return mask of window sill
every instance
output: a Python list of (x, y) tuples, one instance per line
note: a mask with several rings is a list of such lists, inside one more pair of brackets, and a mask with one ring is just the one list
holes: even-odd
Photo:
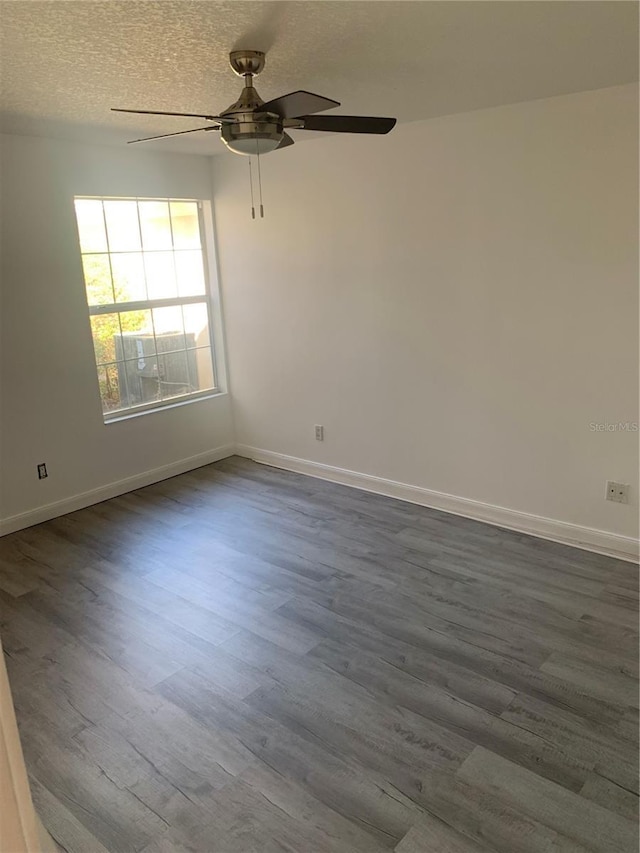
[(190, 396), (182, 398), (178, 398), (174, 401), (168, 402), (161, 405), (151, 404), (132, 409), (115, 412), (111, 415), (103, 416), (104, 425), (107, 425), (151, 414), (157, 414), (169, 409), (173, 409), (200, 402), (218, 397), (227, 396), (227, 391), (213, 389), (196, 396)]

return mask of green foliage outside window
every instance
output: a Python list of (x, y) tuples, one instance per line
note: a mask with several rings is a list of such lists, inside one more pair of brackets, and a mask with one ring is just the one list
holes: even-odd
[[(112, 363), (116, 361), (115, 338), (122, 332), (131, 332), (152, 333), (151, 311), (146, 310), (95, 315), (91, 316), (91, 323), (101, 397), (105, 408), (112, 410), (120, 407), (122, 394), (120, 388), (117, 366)], [(94, 306), (128, 301), (132, 283), (125, 278), (112, 284), (112, 279), (108, 255), (84, 255), (83, 260), (85, 282), (89, 304)]]

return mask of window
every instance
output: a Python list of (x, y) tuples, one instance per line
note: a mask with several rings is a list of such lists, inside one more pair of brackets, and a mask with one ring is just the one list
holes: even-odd
[(105, 421), (131, 413), (157, 409), (162, 406), (209, 395), (217, 391), (211, 333), (212, 321), (202, 217), (202, 203), (191, 200), (96, 198), (77, 198), (75, 206), (100, 395)]

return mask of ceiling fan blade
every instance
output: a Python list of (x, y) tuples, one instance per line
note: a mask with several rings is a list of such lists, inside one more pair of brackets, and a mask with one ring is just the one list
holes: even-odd
[(169, 112), (146, 110), (137, 110), (117, 108), (111, 108), (111, 111), (139, 114), (173, 116), (196, 117), (214, 121), (231, 121), (233, 120), (224, 117), (208, 115), (176, 112)]
[(272, 112), (284, 119), (296, 117), (302, 114), (314, 113), (340, 106), (339, 102), (303, 90), (299, 90), (269, 101), (259, 106), (256, 111), (261, 112)]
[(275, 150), (277, 150), (295, 144), (293, 138), (286, 133), (284, 133), (282, 139), (280, 143)]
[(324, 131), (348, 133), (385, 134), (391, 131), (396, 123), (396, 118), (333, 115), (329, 116), (315, 116), (305, 115), (298, 118), (303, 123), (299, 129), (318, 131)]
[(128, 141), (127, 144), (131, 144), (158, 139), (164, 138), (201, 131), (221, 130), (218, 126), (207, 126), (205, 127), (199, 128), (155, 136), (137, 139)]

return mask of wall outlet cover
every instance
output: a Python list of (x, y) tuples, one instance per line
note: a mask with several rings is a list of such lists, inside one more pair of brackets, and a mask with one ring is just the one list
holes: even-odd
[(607, 481), (606, 486), (606, 499), (610, 501), (621, 503), (628, 504), (629, 500), (629, 484), (623, 484), (612, 481)]

